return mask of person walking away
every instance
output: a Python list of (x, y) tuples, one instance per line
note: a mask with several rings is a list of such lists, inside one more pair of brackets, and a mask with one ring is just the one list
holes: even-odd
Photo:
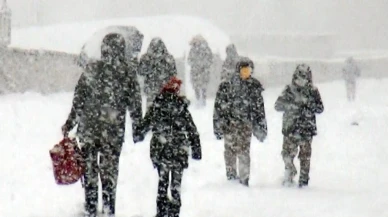
[(198, 106), (206, 106), (207, 91), (210, 77), (210, 72), (213, 61), (213, 55), (211, 50), (206, 40), (200, 35), (198, 35), (192, 39), (191, 44), (190, 42), (191, 48), (188, 57), (188, 63), (191, 68), (190, 74), (191, 78), (191, 82), (193, 86), (195, 93), (197, 101)]
[(226, 47), (226, 53), (227, 55), (225, 60), (222, 66), (221, 77), (221, 81), (225, 81), (230, 79), (235, 73), (236, 65), (239, 59), (239, 56), (237, 52), (236, 48), (234, 44), (231, 44)]
[[(125, 58), (125, 48), (126, 44), (123, 35), (112, 33), (105, 36), (102, 41), (101, 48), (101, 60), (95, 63), (88, 65), (78, 81), (75, 90), (70, 113), (66, 122), (62, 128), (63, 133), (65, 136), (77, 125), (77, 135), (79, 138), (81, 149), (86, 165), (86, 171), (84, 175), (85, 205), (85, 217), (97, 217), (98, 195), (98, 183), (100, 178), (102, 186), (102, 190), (103, 212), (111, 217), (115, 216), (116, 192), (119, 169), (119, 160), (125, 133), (125, 121), (126, 111), (129, 110), (132, 121), (133, 132), (136, 132), (136, 127), (139, 123), (142, 117), (141, 95), (139, 85), (136, 76), (136, 67), (132, 64), (127, 62)], [(135, 141), (140, 138), (134, 136)]]
[[(196, 126), (188, 109), (187, 99), (179, 94), (182, 81), (174, 77), (163, 87), (161, 92), (155, 99), (150, 108), (147, 112), (138, 130), (138, 134), (143, 138), (150, 129), (153, 133), (150, 146), (150, 155), (153, 165), (158, 171), (159, 178), (157, 198), (156, 200), (157, 208), (157, 217), (179, 217), (181, 202), (181, 185), (184, 169), (188, 168), (188, 159), (190, 148), (192, 158), (199, 161), (202, 157), (200, 139)], [(168, 188), (170, 184), (172, 200), (168, 200)]]
[(154, 99), (158, 94), (163, 85), (168, 82), (171, 77), (177, 76), (177, 72), (175, 60), (173, 56), (169, 53), (165, 44), (161, 38), (157, 37), (152, 39), (147, 51), (140, 59), (139, 68), (139, 75), (144, 77), (144, 92), (147, 97), (147, 108), (150, 106)]

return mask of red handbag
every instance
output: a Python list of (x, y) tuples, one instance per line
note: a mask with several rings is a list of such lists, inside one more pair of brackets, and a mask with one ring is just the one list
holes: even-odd
[(52, 162), (54, 175), (55, 180), (58, 185), (67, 185), (76, 183), (80, 178), (82, 182), (82, 177), (85, 171), (85, 166), (80, 148), (79, 148), (75, 139), (68, 138), (64, 138), (59, 144), (57, 144), (49, 151)]

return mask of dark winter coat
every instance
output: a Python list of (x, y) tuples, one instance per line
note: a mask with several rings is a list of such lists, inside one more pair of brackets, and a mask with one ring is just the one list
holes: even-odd
[(275, 108), (277, 111), (284, 112), (283, 117), (283, 125), (282, 132), (284, 136), (288, 136), (292, 135), (296, 136), (300, 136), (304, 138), (309, 138), (313, 136), (317, 135), (316, 114), (322, 113), (324, 109), (320, 94), (317, 88), (313, 86), (312, 81), (311, 71), (309, 71), (308, 82), (306, 86), (302, 87), (298, 86), (295, 82), (296, 77), (294, 73), (292, 84), (286, 86), (282, 93), (277, 100), (275, 104)]
[(163, 92), (156, 97), (151, 107), (147, 112), (138, 131), (142, 136), (150, 130), (153, 132), (153, 136), (151, 140), (150, 155), (152, 161), (155, 167), (157, 167), (161, 164), (165, 164), (169, 167), (179, 167), (188, 168), (188, 159), (190, 147), (191, 149), (193, 159), (201, 159), (201, 151), (200, 138), (196, 126), (188, 109), (188, 103), (185, 98), (169, 92)]
[(208, 83), (209, 81), (210, 75), (210, 71), (213, 61), (213, 55), (211, 50), (208, 44), (205, 40), (198, 40), (194, 42), (193, 41), (191, 49), (188, 56), (188, 64), (190, 65), (191, 69), (191, 80), (194, 86), (202, 86)]
[(253, 129), (253, 133), (255, 137), (262, 141), (266, 138), (267, 132), (267, 125), (264, 107), (264, 101), (262, 96), (262, 92), (264, 89), (259, 81), (255, 78), (251, 77), (246, 80), (242, 80), (237, 72), (237, 68), (239, 72), (239, 65), (245, 63), (249, 64), (253, 69), (253, 62), (247, 59), (243, 59), (237, 63), (236, 72), (229, 81), (225, 81), (221, 83), (217, 92), (215, 101), (213, 119), (213, 124), (214, 132), (217, 137), (222, 136), (227, 128), (232, 122), (234, 123), (246, 125)]
[(105, 38), (102, 47), (102, 61), (88, 65), (84, 72), (81, 76), (75, 88), (72, 108), (65, 126), (69, 130), (78, 124), (77, 134), (83, 142), (93, 141), (106, 133), (116, 134), (118, 146), (122, 144), (124, 139), (125, 123), (125, 115), (127, 110), (129, 110), (133, 123), (134, 130), (142, 117), (142, 109), (140, 88), (136, 77), (137, 65), (134, 63), (126, 62), (124, 56), (124, 49), (121, 49), (121, 42), (113, 42)]
[(156, 94), (159, 93), (163, 86), (172, 76), (176, 76), (177, 72), (175, 60), (173, 56), (169, 54), (167, 49), (163, 41), (159, 38), (154, 38), (151, 42), (148, 49), (146, 54), (142, 55), (139, 65), (139, 75), (145, 77), (144, 84), (144, 92), (148, 95)]
[(239, 59), (239, 56), (236, 49), (235, 45), (231, 44), (227, 46), (226, 51), (227, 56), (226, 57), (225, 61), (223, 62), (221, 76), (221, 80), (224, 81), (229, 80), (235, 72), (236, 68), (236, 65)]

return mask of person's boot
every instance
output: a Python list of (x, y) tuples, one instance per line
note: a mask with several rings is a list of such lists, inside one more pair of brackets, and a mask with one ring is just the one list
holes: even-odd
[(179, 217), (180, 211), (180, 205), (176, 204), (174, 204), (174, 203), (170, 201), (169, 205), (168, 216), (169, 217)]
[(96, 217), (97, 215), (97, 209), (98, 199), (93, 197), (94, 195), (91, 197), (89, 197), (87, 198), (85, 203), (84, 204), (85, 207), (84, 212), (85, 213), (84, 216), (87, 217)]
[(285, 186), (290, 186), (294, 184), (294, 177), (296, 176), (297, 172), (296, 168), (293, 162), (293, 160), (294, 159), (286, 157), (288, 158), (284, 158), (285, 165), (285, 169), (284, 178), (282, 184)]
[(227, 180), (232, 181), (236, 180), (238, 179), (236, 171), (231, 169), (232, 170), (227, 170), (226, 174), (227, 178)]
[(107, 214), (111, 211), (110, 210), (108, 202), (108, 198), (107, 193), (106, 195), (103, 191), (102, 198), (103, 205), (102, 208), (102, 214)]
[(300, 171), (299, 182), (299, 186), (300, 188), (309, 186), (308, 185), (309, 180), (310, 164), (310, 160), (304, 160), (304, 159), (300, 161)]
[(240, 184), (245, 185), (243, 186), (249, 187), (249, 178), (245, 178), (247, 179), (240, 180)]
[(157, 203), (157, 212), (155, 217), (168, 217), (168, 212), (170, 208), (170, 206), (169, 202), (162, 200), (158, 200)]
[(298, 184), (299, 188), (307, 187), (308, 185), (309, 180), (302, 180), (304, 179), (301, 180), (300, 178), (299, 182), (299, 186)]
[(106, 215), (104, 217), (106, 216), (110, 217), (114, 217), (115, 215), (115, 199), (112, 190), (108, 189), (103, 189), (102, 196), (103, 207), (102, 208), (102, 213)]
[(115, 217), (115, 216), (114, 212), (113, 214), (109, 206), (103, 206), (102, 211), (103, 217)]
[(84, 215), (82, 216), (87, 217), (97, 217), (97, 209), (93, 210), (87, 210), (87, 207), (84, 212)]
[(296, 168), (291, 168), (293, 169), (286, 169), (285, 172), (284, 179), (282, 184), (285, 186), (290, 186), (294, 184), (294, 178), (297, 173)]

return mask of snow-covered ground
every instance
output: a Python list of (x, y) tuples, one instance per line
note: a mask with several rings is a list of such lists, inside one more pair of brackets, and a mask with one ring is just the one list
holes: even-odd
[[(262, 216), (275, 217), (388, 217), (388, 172), (386, 136), (388, 131), (388, 99), (385, 95), (388, 91), (388, 80), (362, 80), (359, 85), (358, 100), (354, 105), (346, 103), (343, 82), (318, 84), (325, 106), (325, 112), (317, 118), (319, 135), (313, 140), (313, 148), (310, 185), (307, 189), (285, 188), (280, 185), (283, 172), (283, 164), (280, 154), (282, 142), (281, 129), (281, 114), (274, 111), (274, 102), (282, 89), (266, 89), (264, 96), (270, 134), (264, 144), (252, 139), (252, 149), (251, 188), (246, 188), (234, 183), (229, 183), (225, 180), (223, 157), (223, 142), (215, 140), (212, 131), (212, 100), (208, 100), (208, 106), (203, 109), (191, 108), (196, 123), (200, 132), (203, 150), (203, 160), (199, 162), (191, 161), (189, 169), (185, 171), (182, 190), (183, 191), (181, 217), (196, 217), (200, 216), (215, 217), (257, 217)], [(78, 216), (82, 209), (83, 193), (80, 182), (70, 186), (57, 186), (52, 175), (52, 167), (48, 151), (61, 137), (60, 128), (68, 114), (71, 105), (72, 93), (61, 93), (45, 96), (32, 93), (18, 95), (0, 96), (0, 142), (2, 149), (0, 153), (1, 164), (0, 169), (0, 216), (9, 217), (71, 217)], [(120, 173), (118, 186), (117, 217), (154, 216), (156, 207), (155, 201), (157, 186), (157, 174), (148, 158), (150, 133), (144, 142), (134, 145), (132, 141), (131, 132), (127, 132), (127, 140), (124, 146), (120, 163)], [(349, 124), (354, 120), (359, 120), (359, 127)]]
[(97, 31), (111, 25), (124, 25), (137, 27), (145, 36), (143, 43), (142, 52), (146, 51), (150, 42), (153, 37), (160, 37), (164, 40), (169, 51), (176, 57), (182, 57), (188, 49), (190, 40), (197, 34), (202, 34), (206, 39), (214, 52), (218, 52), (224, 55), (225, 48), (230, 42), (229, 36), (219, 28), (207, 20), (201, 18), (188, 16), (165, 16), (143, 17), (114, 19), (72, 23), (64, 24), (58, 24), (41, 27), (42, 26), (16, 29), (13, 29), (11, 47), (15, 47), (27, 49), (38, 49), (60, 51), (75, 54), (79, 54), (84, 43)]

